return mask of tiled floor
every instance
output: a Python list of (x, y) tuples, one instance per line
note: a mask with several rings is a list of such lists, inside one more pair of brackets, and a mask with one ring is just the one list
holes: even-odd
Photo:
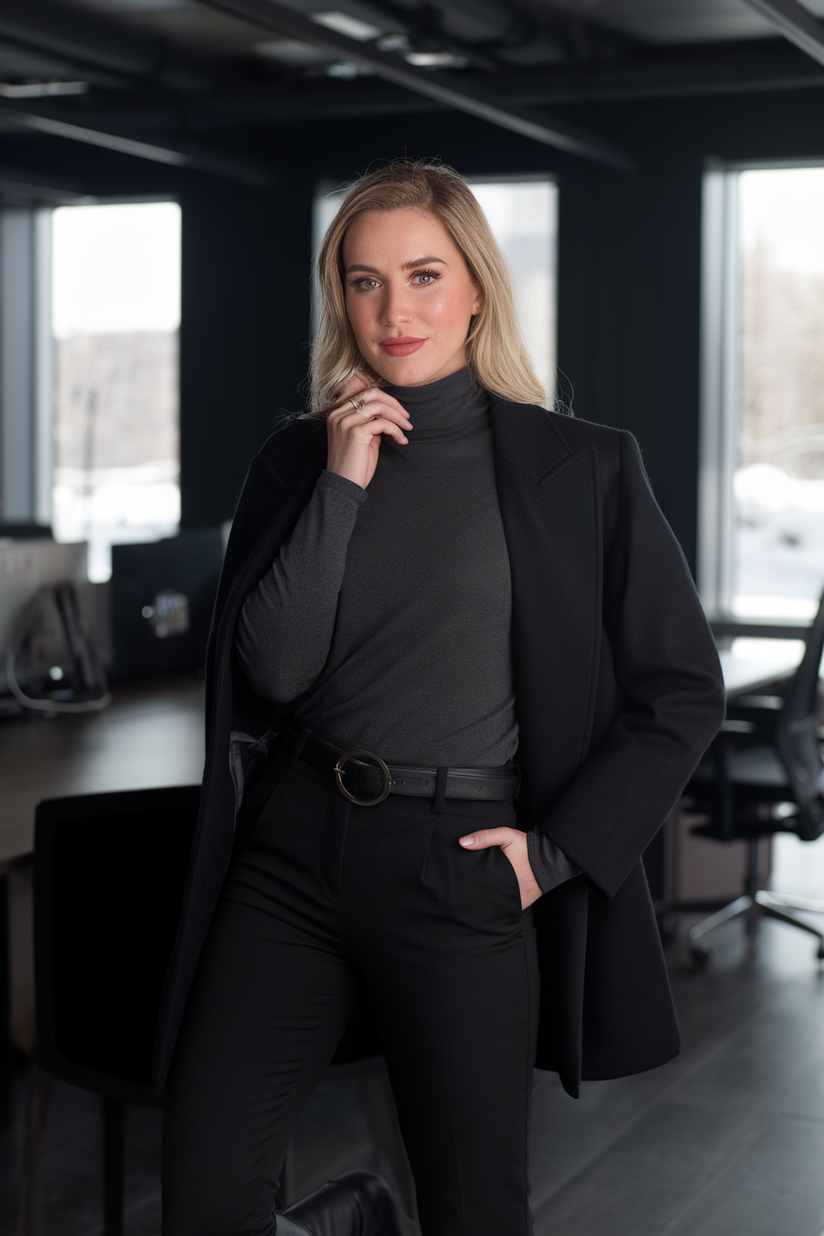
[[(683, 960), (683, 940), (675, 940), (670, 950), (673, 983), (684, 1035), (684, 1050), (676, 1062), (649, 1073), (613, 1082), (588, 1083), (577, 1103), (565, 1096), (553, 1075), (536, 1075), (532, 1149), (533, 1199), (537, 1236), (821, 1236), (824, 1232), (824, 978), (815, 962), (813, 940), (779, 924), (765, 923), (752, 950), (739, 923), (719, 931), (716, 953), (704, 971), (689, 970)], [(103, 1231), (100, 1198), (100, 1123), (97, 1099), (71, 1087), (58, 1084), (49, 1130), (44, 1176), (43, 1236), (96, 1236)], [(297, 1137), (296, 1166), (298, 1193), (308, 1192), (331, 1174), (361, 1166), (389, 1173), (386, 1161), (371, 1143), (354, 1081), (319, 1092), (306, 1114)], [(128, 1163), (126, 1236), (159, 1236), (159, 1112), (131, 1109), (127, 1127)], [(5, 1191), (0, 1236), (12, 1235), (26, 1081), (22, 1072), (15, 1082), (11, 1108), (0, 1130), (0, 1175)]]

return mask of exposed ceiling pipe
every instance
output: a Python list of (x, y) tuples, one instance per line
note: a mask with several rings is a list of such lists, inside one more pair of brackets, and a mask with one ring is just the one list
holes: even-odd
[(786, 38), (819, 63), (824, 65), (824, 24), (811, 14), (809, 10), (796, 0), (744, 0), (749, 6), (757, 11), (779, 29)]
[(322, 26), (272, 0), (199, 0), (209, 6), (255, 24), (277, 35), (297, 39), (369, 70), (377, 76), (503, 128), (562, 151), (594, 160), (625, 172), (633, 166), (623, 153), (607, 141), (547, 117), (533, 117), (510, 108), (504, 103), (466, 83), (439, 73), (414, 70), (395, 57)]
[(60, 57), (79, 67), (86, 65), (130, 78), (149, 80), (173, 90), (188, 93), (212, 89), (216, 84), (215, 75), (198, 62), (170, 51), (166, 43), (158, 37), (95, 17), (78, 10), (44, 0), (2, 0), (0, 7), (0, 39), (28, 50), (34, 49)]
[(115, 134), (72, 124), (54, 118), (22, 111), (15, 107), (0, 104), (0, 121), (21, 129), (66, 139), (171, 166), (207, 173), (258, 187), (274, 184), (277, 178), (267, 169), (251, 162), (214, 152), (190, 148), (184, 150), (162, 147)]
[[(575, 71), (553, 70), (552, 74), (536, 70), (501, 73), (495, 82), (506, 107), (531, 109), (544, 106), (643, 99), (707, 97), (763, 91), (824, 88), (824, 71), (786, 42), (775, 40), (765, 49), (762, 40), (752, 40), (758, 46), (737, 48), (734, 54), (719, 52), (674, 54), (665, 61), (642, 60), (615, 66), (597, 66)], [(331, 79), (292, 84), (288, 90), (274, 90), (264, 85), (228, 89), (217, 94), (187, 101), (185, 108), (186, 123), (192, 130), (211, 130), (246, 125), (288, 124), (292, 122), (321, 121), (332, 115), (349, 118), (417, 114), (438, 110), (441, 105), (433, 100), (364, 77), (348, 83), (344, 93)], [(151, 124), (156, 131), (160, 118), (154, 115)], [(170, 112), (170, 123), (178, 117)]]
[(516, 10), (500, 5), (496, 0), (439, 0), (438, 7), (448, 15), (453, 15), (465, 30), (465, 37), (473, 37), (491, 41), (504, 41), (514, 27), (525, 25)]

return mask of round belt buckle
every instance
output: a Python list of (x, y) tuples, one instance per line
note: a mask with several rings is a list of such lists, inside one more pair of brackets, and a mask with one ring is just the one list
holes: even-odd
[[(369, 806), (378, 804), (386, 798), (390, 791), (392, 778), (387, 766), (381, 758), (364, 749), (355, 749), (340, 756), (334, 767), (335, 775), (338, 787), (343, 795), (352, 802), (361, 806)], [(359, 799), (349, 792), (343, 783), (345, 772), (344, 765), (355, 756), (366, 756), (375, 761), (379, 767), (384, 778), (384, 785), (380, 794), (375, 798), (368, 800)]]

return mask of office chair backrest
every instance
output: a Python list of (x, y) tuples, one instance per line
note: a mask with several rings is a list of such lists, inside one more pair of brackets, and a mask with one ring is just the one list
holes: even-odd
[(161, 993), (179, 918), (201, 787), (190, 786), (51, 799), (38, 805), (35, 824), (34, 909), (37, 1063), (50, 1074), (113, 1099), (152, 1103), (151, 1062)]
[(775, 742), (787, 771), (794, 801), (799, 805), (797, 832), (805, 840), (813, 840), (824, 832), (824, 769), (818, 737), (817, 701), (820, 664), (824, 650), (824, 594), (822, 594), (816, 616), (807, 634), (805, 653), (787, 692), (785, 703), (779, 715), (775, 737)]

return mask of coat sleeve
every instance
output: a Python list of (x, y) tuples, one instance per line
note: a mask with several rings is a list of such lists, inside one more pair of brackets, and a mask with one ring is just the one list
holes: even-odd
[(615, 894), (673, 806), (724, 717), (725, 693), (717, 650), (683, 554), (652, 493), (635, 439), (628, 433), (621, 434), (619, 506), (615, 533), (605, 564), (604, 621), (612, 652), (619, 695), (618, 706), (602, 740), (589, 754), (540, 827), (593, 884), (609, 897)]

